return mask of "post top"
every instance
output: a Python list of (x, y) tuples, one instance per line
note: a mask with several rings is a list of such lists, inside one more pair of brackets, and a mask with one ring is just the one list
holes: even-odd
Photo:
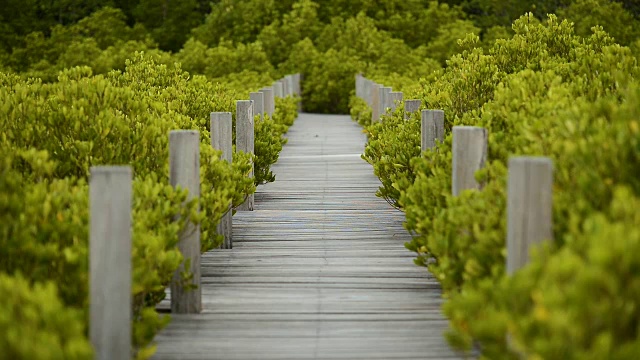
[(482, 127), (474, 126), (453, 126), (453, 131), (485, 131), (486, 129)]
[(174, 135), (172, 134), (179, 135), (199, 135), (199, 131), (197, 130), (191, 130), (179, 129), (175, 129), (177, 130), (172, 130), (170, 131), (170, 135)]
[(91, 166), (90, 171), (91, 175), (104, 174), (108, 173), (125, 174), (132, 174), (133, 172), (132, 167), (128, 165), (100, 165), (98, 166)]
[(513, 164), (526, 164), (524, 163), (530, 164), (549, 165), (553, 166), (553, 162), (551, 158), (542, 156), (512, 156), (508, 158), (509, 167)]

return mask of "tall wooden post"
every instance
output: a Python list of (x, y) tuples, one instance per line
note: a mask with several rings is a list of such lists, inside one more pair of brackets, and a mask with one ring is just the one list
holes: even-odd
[(89, 302), (90, 314), (89, 335), (95, 351), (95, 359), (101, 360), (120, 359), (127, 359), (131, 357), (132, 281), (132, 226), (131, 222), (132, 204), (132, 169), (128, 166), (102, 166), (90, 168), (90, 187), (89, 206), (90, 210), (89, 267)]
[(275, 105), (274, 92), (272, 88), (264, 88), (266, 89), (261, 89), (260, 92), (263, 93), (264, 97), (263, 102), (264, 113), (268, 115), (270, 117), (272, 117), (275, 111)]
[(397, 107), (403, 100), (403, 93), (401, 92), (391, 92), (389, 95), (389, 102), (388, 106), (391, 110), (391, 113), (395, 112), (395, 111)]
[(553, 236), (552, 221), (552, 205), (553, 165), (551, 159), (543, 157), (515, 157), (509, 159), (508, 170), (507, 225), (507, 273), (511, 275), (527, 263), (529, 258), (529, 250), (531, 246), (546, 240), (552, 240)]
[(487, 130), (481, 127), (461, 126), (453, 126), (452, 166), (453, 170), (452, 183), (452, 192), (454, 196), (458, 196), (463, 190), (470, 189), (478, 189), (480, 186), (475, 179), (475, 172), (483, 167), (487, 158)]
[[(222, 151), (222, 160), (226, 161), (232, 165), (232, 114), (229, 112), (212, 112), (210, 116), (211, 140), (212, 147), (218, 150)], [(230, 203), (227, 211), (220, 221), (217, 227), (217, 233), (223, 236), (224, 240), (222, 246), (223, 249), (232, 249), (232, 204)]]
[(417, 112), (420, 110), (421, 102), (421, 100), (415, 99), (405, 100), (405, 119), (409, 119), (412, 113)]
[(250, 95), (250, 100), (253, 101), (253, 109), (254, 115), (260, 115), (262, 119), (264, 112), (264, 93), (260, 92), (251, 92)]
[(421, 150), (424, 151), (435, 148), (436, 144), (436, 140), (443, 143), (444, 137), (444, 110), (422, 110), (421, 115)]
[(374, 82), (372, 86), (371, 97), (371, 101), (372, 117), (371, 122), (372, 124), (378, 122), (380, 117), (380, 111), (381, 89), (382, 86)]
[[(200, 255), (200, 226), (192, 223), (188, 222), (184, 230), (180, 235), (178, 247), (184, 258), (183, 262), (174, 274), (171, 284), (171, 309), (173, 313), (199, 313), (202, 308), (201, 296)], [(200, 155), (199, 148), (200, 144), (198, 131), (188, 130), (177, 130), (169, 132), (170, 168), (170, 182), (172, 186), (188, 190), (187, 202), (200, 196)], [(185, 270), (194, 275), (189, 285), (194, 285), (196, 289), (184, 289), (181, 274)], [(187, 263), (189, 268), (184, 269)]]
[[(251, 100), (242, 100), (237, 101), (236, 110), (236, 149), (247, 153), (254, 154), (254, 126), (253, 105)], [(242, 205), (237, 207), (237, 211), (252, 211), (254, 207), (254, 194), (251, 194)], [(250, 177), (253, 178), (253, 165), (250, 173)]]

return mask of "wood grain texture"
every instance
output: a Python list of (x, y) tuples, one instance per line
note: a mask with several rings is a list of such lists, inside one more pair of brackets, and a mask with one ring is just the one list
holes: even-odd
[(416, 99), (405, 100), (405, 119), (409, 119), (412, 114), (412, 113), (420, 111), (421, 101), (422, 100)]
[(264, 114), (266, 114), (270, 116), (268, 117), (272, 117), (274, 112), (275, 112), (275, 100), (273, 87), (270, 87), (262, 89), (260, 91), (264, 96), (263, 103), (263, 108)]
[(452, 194), (455, 196), (459, 195), (463, 190), (472, 189), (477, 189), (480, 187), (475, 178), (475, 174), (479, 169), (483, 168), (487, 158), (487, 141), (488, 133), (485, 128), (469, 126), (453, 126), (453, 133), (452, 156)]
[(444, 110), (428, 110), (426, 109), (421, 111), (421, 150), (424, 151), (435, 148), (437, 141), (443, 142), (444, 138)]
[(515, 157), (509, 159), (508, 176), (507, 221), (508, 228), (507, 235), (507, 248), (508, 252), (506, 262), (508, 274), (512, 274), (528, 262), (530, 247), (545, 240), (553, 239), (552, 212), (553, 164), (551, 158), (539, 157)]
[(128, 359), (131, 349), (131, 312), (132, 298), (131, 293), (132, 271), (131, 259), (132, 253), (132, 229), (131, 222), (132, 200), (132, 169), (128, 166), (103, 166), (91, 168), (90, 187), (90, 223), (89, 258), (90, 278), (89, 282), (90, 304), (90, 339), (95, 351), (95, 360)]
[[(171, 300), (171, 309), (173, 313), (197, 313), (201, 311), (200, 262), (201, 257), (200, 250), (200, 226), (189, 222), (179, 237), (178, 247), (184, 258), (183, 262), (174, 274), (171, 284), (172, 295)], [(190, 130), (177, 130), (169, 132), (170, 174), (169, 179), (172, 186), (188, 190), (187, 201), (200, 196), (200, 145), (199, 132)], [(190, 284), (195, 285), (196, 289), (185, 289), (181, 275), (188, 261), (189, 266), (186, 270), (193, 274)]]
[(392, 113), (395, 112), (396, 108), (403, 103), (403, 93), (401, 92), (391, 92), (389, 95), (389, 106), (391, 110)]
[(366, 138), (360, 127), (345, 116), (301, 114), (287, 134), (289, 140), (273, 168), (277, 181), (258, 187), (254, 212), (239, 212), (234, 215), (234, 250), (212, 251), (202, 255), (204, 309), (201, 315), (172, 315), (172, 323), (156, 337), (158, 349), (155, 359), (459, 359), (464, 357), (449, 348), (442, 334), (449, 327), (440, 310), (442, 300), (438, 282), (426, 270), (413, 264), (414, 255), (403, 246), (411, 237), (402, 226), (404, 215), (374, 195), (379, 183), (370, 166), (360, 158)]
[[(253, 106), (253, 102), (250, 100), (239, 100), (236, 104), (236, 149), (245, 153), (254, 154), (255, 144), (255, 130)], [(250, 194), (244, 202), (236, 208), (239, 211), (252, 211), (254, 207), (254, 194)], [(272, 95), (270, 95), (265, 91), (265, 97), (272, 96), (273, 92), (268, 92)], [(249, 175), (253, 179), (253, 166)]]
[(370, 104), (372, 116), (371, 123), (375, 123), (379, 121), (380, 116), (381, 98), (382, 94), (381, 93), (382, 85), (372, 82), (370, 97)]
[(264, 94), (261, 92), (251, 92), (250, 95), (250, 100), (252, 100), (253, 101), (253, 105), (254, 115), (260, 115), (261, 119), (264, 114)]
[[(232, 162), (232, 157), (233, 153), (232, 146), (232, 114), (229, 112), (213, 112), (210, 116), (211, 142), (212, 147), (218, 150), (222, 151), (222, 159), (230, 163)], [(229, 204), (227, 213), (222, 218), (217, 226), (217, 233), (223, 236), (224, 240), (221, 247), (224, 249), (231, 249), (233, 245), (232, 242), (232, 204)]]
[[(379, 112), (380, 116), (386, 115), (388, 111), (388, 110), (391, 106), (390, 95), (392, 91), (392, 87), (382, 87), (380, 91), (380, 97)], [(382, 121), (379, 117), (378, 122)]]

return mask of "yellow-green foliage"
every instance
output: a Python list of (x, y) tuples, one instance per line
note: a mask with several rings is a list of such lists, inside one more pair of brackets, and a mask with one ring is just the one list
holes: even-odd
[[(235, 93), (200, 76), (191, 77), (178, 66), (160, 65), (139, 54), (134, 60), (128, 61), (126, 70), (94, 76), (89, 68), (73, 68), (60, 73), (56, 82), (43, 83), (38, 80), (23, 81), (16, 75), (0, 74), (0, 124), (3, 129), (0, 146), (4, 155), (0, 170), (0, 204), (2, 220), (0, 227), (0, 272), (29, 274), (29, 281), (56, 283), (64, 306), (82, 311), (87, 311), (88, 271), (88, 176), (90, 166), (128, 164), (134, 168), (133, 200), (133, 270), (134, 324), (133, 339), (140, 357), (148, 357), (154, 348), (146, 348), (155, 334), (168, 322), (168, 317), (161, 317), (153, 310), (183, 258), (177, 248), (178, 235), (188, 220), (199, 223), (202, 231), (202, 252), (220, 245), (221, 238), (215, 234), (216, 225), (231, 203), (238, 206), (256, 187), (248, 175), (253, 158), (236, 151), (233, 165), (220, 160), (220, 153), (210, 146), (209, 113), (215, 111), (232, 111), (235, 107)], [(200, 132), (201, 196), (183, 206), (187, 195), (185, 191), (175, 191), (168, 181), (168, 133), (174, 129), (194, 129)], [(284, 141), (282, 135), (295, 118), (295, 99), (278, 101), (278, 108), (270, 125), (260, 126), (255, 143), (276, 141), (278, 146), (269, 146), (256, 152), (256, 171), (266, 171), (274, 163)], [(196, 214), (197, 205), (202, 212)]]
[[(508, 39), (498, 40), (484, 53), (477, 38), (470, 36), (459, 44), (466, 50), (450, 59), (446, 70), (433, 81), (422, 80), (423, 107), (445, 109), (447, 133), (453, 124), (487, 127), (489, 134), (489, 162), (476, 176), (483, 189), (466, 191), (456, 198), (451, 195), (451, 134), (435, 149), (418, 156), (419, 136), (411, 137), (412, 131), (419, 133), (418, 118), (402, 122), (399, 112), (368, 128), (371, 138), (364, 153), (383, 183), (378, 193), (405, 209), (407, 228), (417, 234), (407, 248), (418, 253), (417, 263), (428, 267), (441, 282), (447, 299), (445, 310), (453, 326), (449, 338), (453, 344), (466, 349), (478, 343), (487, 359), (514, 359), (523, 353), (529, 358), (562, 359), (604, 358), (633, 359), (639, 347), (640, 314), (638, 304), (640, 286), (632, 274), (639, 264), (624, 254), (639, 251), (637, 235), (640, 187), (636, 171), (640, 166), (640, 131), (638, 123), (640, 88), (637, 78), (639, 69), (631, 51), (614, 43), (601, 29), (595, 28), (589, 38), (575, 35), (570, 22), (560, 22), (552, 15), (544, 24), (527, 15), (513, 24), (514, 35)], [(527, 268), (510, 278), (505, 275), (506, 199), (507, 159), (514, 155), (549, 156), (554, 162), (554, 245), (545, 246)], [(625, 314), (622, 321), (615, 314)]]
[(4, 309), (0, 313), (0, 344), (0, 352), (3, 358), (10, 359), (68, 359), (77, 360), (93, 358), (93, 351), (85, 335), (86, 329), (81, 312), (65, 307), (58, 297), (55, 285), (51, 283), (31, 285), (29, 281), (20, 275), (10, 276), (0, 272), (0, 291), (4, 294), (0, 300), (0, 306)]

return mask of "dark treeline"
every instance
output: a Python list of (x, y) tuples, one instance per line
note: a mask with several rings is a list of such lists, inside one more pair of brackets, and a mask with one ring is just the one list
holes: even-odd
[[(183, 0), (179, 1), (161, 0), (5, 0), (0, 8), (0, 46), (6, 51), (21, 45), (23, 37), (32, 32), (39, 31), (48, 35), (54, 25), (69, 25), (75, 23), (99, 9), (107, 6), (120, 9), (124, 13), (128, 25), (143, 25), (149, 32), (162, 50), (178, 51), (190, 35), (192, 29), (204, 23), (207, 15), (217, 16), (232, 13), (234, 9), (241, 9), (249, 13), (239, 16), (252, 17), (254, 22), (261, 22), (266, 25), (283, 14), (290, 11), (296, 1), (292, 0), (275, 1), (271, 0)], [(439, 2), (457, 7), (483, 31), (495, 26), (509, 26), (513, 21), (526, 12), (532, 12), (536, 17), (543, 18), (549, 13), (553, 13), (571, 6), (574, 0), (552, 0), (530, 1), (508, 0), (503, 1), (489, 0), (445, 0)], [(318, 19), (324, 23), (330, 23), (334, 17), (348, 18), (362, 11), (368, 16), (377, 20), (383, 29), (395, 31), (394, 27), (384, 26), (385, 20), (399, 16), (407, 21), (418, 20), (421, 12), (428, 7), (430, 1), (418, 0), (397, 1), (349, 0), (317, 0), (318, 7)], [(635, 1), (616, 1), (636, 17), (640, 14), (640, 4)], [(255, 39), (261, 29), (253, 28), (249, 35)], [(226, 22), (242, 20), (242, 17), (228, 16)], [(419, 45), (419, 39), (405, 39), (411, 45)], [(255, 11), (264, 9), (271, 11), (262, 13)], [(241, 22), (232, 26), (243, 26)]]

